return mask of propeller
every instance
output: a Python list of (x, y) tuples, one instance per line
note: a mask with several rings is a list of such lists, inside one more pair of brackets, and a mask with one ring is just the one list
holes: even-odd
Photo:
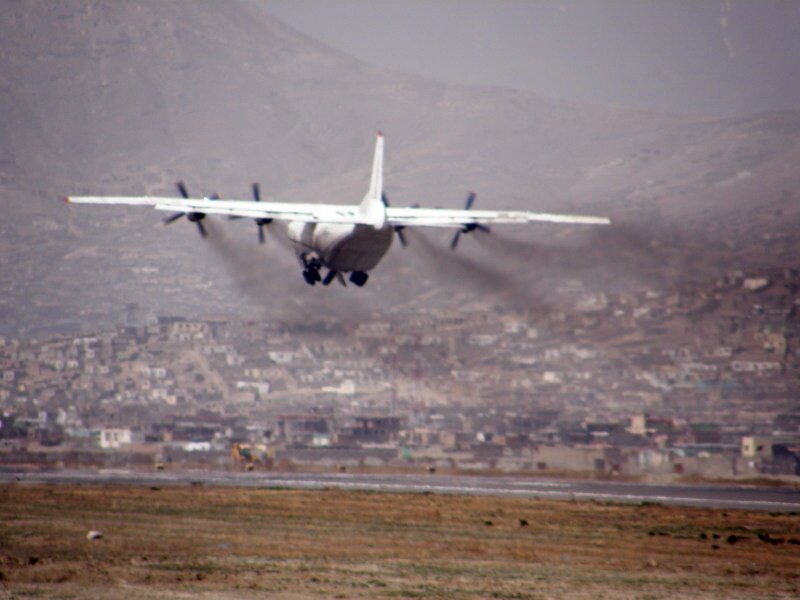
[[(263, 227), (273, 222), (273, 218), (256, 218), (255, 221), (257, 225), (258, 229), (258, 237), (260, 245), (265, 243), (265, 237)], [(252, 190), (254, 201), (259, 202), (261, 201), (260, 186), (257, 182), (252, 184)]]
[(164, 224), (166, 225), (170, 224), (185, 215), (185, 213), (181, 212), (172, 215), (164, 219), (163, 220)]
[[(406, 226), (402, 225), (394, 225), (394, 231), (398, 238), (402, 247), (407, 247), (407, 241), (403, 232)], [(390, 205), (387, 196), (383, 192), (381, 198), (384, 205), (388, 208)]]
[[(198, 218), (194, 221), (197, 226), (199, 232), (202, 238), (206, 238), (207, 236), (207, 232), (200, 218)], [(189, 217), (189, 218), (191, 222), (191, 217)], [(204, 214), (203, 217), (205, 216)]]
[[(175, 184), (179, 192), (184, 199), (188, 199), (189, 197), (187, 189), (183, 181), (179, 181)], [(172, 223), (187, 214), (183, 212), (178, 212), (168, 217), (163, 220), (164, 224), (167, 225)]]
[[(265, 237), (263, 227), (273, 222), (273, 218), (253, 218), (258, 228), (258, 237), (260, 245), (265, 243)], [(255, 182), (251, 184), (253, 199), (256, 203), (261, 201), (260, 187), (259, 183)], [(238, 220), (246, 217), (244, 217), (237, 215), (232, 215), (227, 218), (230, 220)]]
[[(207, 231), (201, 221), (206, 217), (205, 213), (199, 212), (177, 212), (164, 219), (163, 221), (165, 225), (169, 225), (184, 216), (191, 222), (196, 224), (201, 237), (206, 238), (207, 236)], [(181, 196), (185, 199), (189, 199), (188, 191), (183, 181), (177, 181), (176, 186)], [(214, 193), (207, 199), (215, 200), (220, 198), (218, 194)]]
[[(452, 240), (450, 246), (450, 250), (455, 250), (457, 246), (462, 233), (466, 234), (478, 230), (489, 234), (491, 231), (489, 227), (480, 223), (474, 222), (462, 224), (462, 227), (457, 231)], [(472, 191), (468, 196), (465, 205), (465, 210), (470, 210), (476, 198), (476, 194)]]

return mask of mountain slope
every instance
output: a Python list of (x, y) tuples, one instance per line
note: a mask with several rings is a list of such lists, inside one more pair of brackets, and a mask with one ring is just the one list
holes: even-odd
[[(120, 316), (131, 301), (147, 312), (267, 316), (361, 315), (428, 296), (418, 309), (471, 299), (488, 304), (533, 307), (560, 279), (577, 277), (594, 286), (664, 284), (679, 276), (705, 277), (720, 269), (796, 264), (799, 177), (792, 167), (800, 156), (800, 112), (787, 112), (716, 121), (560, 104), (514, 90), (449, 86), (414, 76), (380, 71), (298, 34), (249, 3), (67, 1), (49, 4), (25, 0), (0, 5), (0, 137), (0, 183), (6, 214), (0, 225), (0, 334), (92, 326)], [(430, 233), (406, 250), (393, 249), (365, 289), (307, 289), (290, 254), (275, 241), (259, 248), (251, 222), (214, 223), (208, 244), (183, 222), (163, 229), (158, 215), (148, 211), (65, 207), (56, 200), (66, 194), (173, 194), (175, 180), (184, 179), (192, 193), (247, 197), (250, 181), (259, 180), (268, 196), (283, 200), (349, 203), (360, 199), (367, 184), (371, 148), (377, 128), (387, 133), (386, 186), (393, 203), (459, 207), (469, 189), (479, 192), (479, 206), (609, 214), (620, 226), (607, 232), (553, 228), (514, 229), (492, 247), (468, 238), (453, 258), (446, 251), (447, 235)]]

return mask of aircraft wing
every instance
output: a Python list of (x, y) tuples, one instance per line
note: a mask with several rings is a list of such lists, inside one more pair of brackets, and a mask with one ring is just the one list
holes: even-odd
[[(157, 210), (173, 213), (198, 213), (249, 218), (339, 224), (373, 224), (353, 205), (311, 204), (233, 200), (202, 199), (163, 197), (121, 197), (69, 196), (64, 201), (76, 204), (151, 206)], [(502, 211), (405, 207), (386, 207), (386, 221), (387, 225), (408, 227), (412, 226), (458, 228), (473, 224), (548, 222), (566, 224), (610, 224), (610, 220), (604, 217), (556, 214), (506, 210)]]
[(288, 221), (300, 221), (316, 223), (368, 223), (358, 213), (357, 206), (322, 204), (303, 204), (253, 201), (249, 200), (227, 200), (160, 197), (117, 197), (71, 196), (65, 198), (65, 202), (78, 204), (115, 205), (140, 205), (151, 206), (157, 210), (175, 213), (196, 213), (234, 216), (248, 218), (265, 218)]
[(406, 208), (400, 208), (388, 207), (386, 211), (386, 223), (395, 226), (409, 227), (413, 226), (457, 228), (472, 224), (486, 225), (496, 223), (521, 223), (544, 222), (566, 224), (588, 224), (593, 225), (602, 224), (607, 225), (611, 223), (610, 219), (604, 217), (556, 214), (506, 210), (502, 211), (459, 209), (434, 209), (410, 207)]

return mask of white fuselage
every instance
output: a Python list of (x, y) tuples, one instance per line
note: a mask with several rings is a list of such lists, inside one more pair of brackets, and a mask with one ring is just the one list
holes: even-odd
[(290, 222), (287, 227), (287, 235), (299, 255), (312, 255), (319, 259), (323, 265), (337, 272), (366, 272), (374, 268), (386, 253), (391, 245), (394, 233), (393, 227), (387, 226), (377, 228), (370, 225)]

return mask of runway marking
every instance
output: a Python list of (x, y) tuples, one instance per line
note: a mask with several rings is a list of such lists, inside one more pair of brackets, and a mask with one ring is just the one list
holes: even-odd
[[(341, 482), (334, 485), (340, 488), (382, 491), (417, 491), (455, 494), (478, 495), (506, 495), (523, 497), (542, 496), (565, 498), (600, 499), (635, 502), (685, 503), (706, 506), (710, 503), (728, 506), (753, 506), (758, 505), (800, 510), (800, 503), (760, 500), (717, 499), (713, 498), (633, 494), (616, 494), (600, 492), (536, 490), (522, 490), (506, 488), (491, 488), (471, 486), (419, 484), (370, 483), (366, 482)], [(304, 488), (315, 488), (329, 486), (331, 482), (281, 479), (281, 484)]]
[[(631, 503), (648, 502), (676, 505), (687, 505), (712, 508), (741, 508), (756, 510), (800, 511), (800, 500), (796, 502), (755, 498), (743, 499), (718, 497), (722, 494), (760, 493), (758, 489), (675, 486), (654, 486), (652, 491), (668, 489), (680, 490), (680, 495), (598, 491), (574, 488), (596, 485), (591, 482), (571, 481), (566, 482), (507, 480), (499, 484), (487, 478), (465, 478), (453, 483), (421, 483), (418, 475), (379, 476), (344, 474), (332, 474), (305, 478), (294, 475), (275, 474), (186, 472), (174, 473), (141, 473), (113, 469), (105, 471), (48, 473), (0, 473), (0, 482), (62, 483), (79, 482), (139, 485), (166, 484), (180, 485), (198, 482), (209, 485), (229, 486), (234, 485), (268, 489), (283, 487), (299, 489), (315, 489), (334, 488), (350, 490), (379, 491), (402, 493), (432, 493), (454, 495), (504, 496), (526, 498), (544, 497), (558, 499), (602, 500)], [(639, 485), (618, 483), (609, 485)]]

